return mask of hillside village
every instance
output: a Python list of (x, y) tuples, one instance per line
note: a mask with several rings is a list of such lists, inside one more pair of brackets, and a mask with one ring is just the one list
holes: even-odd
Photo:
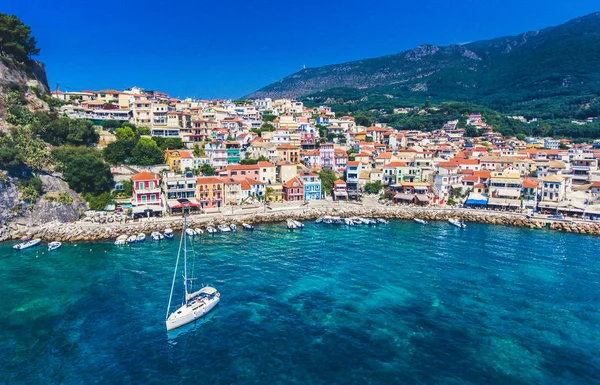
[[(591, 217), (600, 216), (594, 205), (600, 194), (599, 150), (595, 144), (572, 144), (568, 139), (503, 137), (475, 111), (468, 115), (465, 127), (459, 127), (458, 121), (450, 121), (432, 132), (402, 130), (375, 123), (368, 127), (357, 125), (353, 116), (337, 116), (328, 106), (308, 107), (299, 101), (287, 99), (259, 99), (246, 101), (178, 99), (161, 92), (147, 91), (135, 87), (123, 91), (113, 90), (70, 92), (54, 91), (51, 96), (62, 101), (60, 112), (72, 118), (90, 120), (100, 127), (108, 121), (133, 124), (139, 127), (148, 127), (151, 137), (180, 139), (181, 148), (169, 148), (164, 151), (164, 164), (145, 167), (113, 165), (111, 170), (117, 182), (116, 189), (123, 189), (123, 181), (132, 181), (132, 197), (116, 201), (116, 209), (132, 208), (133, 214), (155, 215), (176, 212), (186, 205), (206, 212), (222, 210), (226, 206), (262, 202), (331, 200), (360, 200), (366, 193), (376, 194), (394, 204), (415, 205), (445, 205), (502, 210), (534, 210), (548, 213)], [(103, 130), (100, 147), (115, 141), (114, 130)]]

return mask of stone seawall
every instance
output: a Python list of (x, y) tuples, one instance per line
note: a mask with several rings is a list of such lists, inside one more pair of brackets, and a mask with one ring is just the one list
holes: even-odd
[[(196, 215), (188, 217), (188, 227), (205, 227), (209, 224), (234, 223), (239, 225), (244, 222), (253, 224), (275, 222), (282, 222), (289, 218), (300, 220), (312, 220), (325, 215), (343, 217), (377, 217), (391, 219), (406, 219), (421, 218), (430, 221), (445, 221), (450, 218), (460, 218), (467, 222), (512, 226), (528, 227), (532, 229), (548, 228), (555, 230), (574, 233), (600, 235), (600, 224), (580, 221), (559, 221), (542, 218), (529, 218), (522, 214), (455, 209), (387, 207), (367, 207), (346, 205), (338, 207), (304, 208), (239, 215), (212, 214), (208, 215)], [(47, 240), (71, 241), (113, 239), (122, 234), (136, 234), (142, 232), (148, 234), (153, 231), (164, 231), (167, 227), (179, 231), (182, 227), (182, 217), (166, 217), (126, 223), (109, 222), (99, 223), (84, 221), (65, 223), (51, 222), (40, 226), (23, 228), (13, 228), (0, 235), (0, 241), (25, 237), (37, 237)]]

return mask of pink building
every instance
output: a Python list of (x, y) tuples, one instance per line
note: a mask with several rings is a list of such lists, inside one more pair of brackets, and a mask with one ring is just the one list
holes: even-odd
[(257, 163), (257, 165), (231, 165), (219, 171), (219, 176), (221, 177), (239, 179), (251, 179), (255, 181), (260, 181), (260, 167)]
[(158, 174), (154, 174), (147, 171), (143, 171), (131, 177), (132, 187), (132, 198), (134, 206), (145, 205), (161, 205), (161, 198), (160, 177)]

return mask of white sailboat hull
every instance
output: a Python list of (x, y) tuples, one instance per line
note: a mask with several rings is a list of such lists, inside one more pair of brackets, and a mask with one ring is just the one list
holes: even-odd
[(183, 305), (170, 315), (166, 322), (166, 326), (167, 330), (171, 330), (183, 326), (200, 318), (207, 314), (220, 302), (220, 296), (214, 296), (212, 299), (206, 298), (188, 305)]

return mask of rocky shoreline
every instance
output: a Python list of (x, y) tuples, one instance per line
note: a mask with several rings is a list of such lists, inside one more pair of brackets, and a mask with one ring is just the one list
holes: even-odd
[[(344, 205), (337, 207), (305, 208), (238, 215), (213, 214), (209, 215), (195, 215), (188, 217), (188, 226), (193, 227), (204, 227), (210, 224), (233, 223), (239, 225), (244, 222), (253, 224), (275, 222), (282, 222), (289, 218), (300, 220), (313, 220), (319, 217), (328, 215), (342, 217), (375, 217), (391, 219), (406, 219), (421, 218), (430, 221), (445, 221), (450, 218), (460, 218), (467, 222), (510, 226), (527, 227), (534, 229), (549, 229), (572, 233), (600, 235), (600, 224), (580, 221), (564, 221), (541, 218), (529, 218), (523, 214), (475, 210), (402, 207), (369, 207)], [(47, 241), (55, 240), (62, 241), (90, 241), (106, 239), (113, 239), (122, 234), (136, 234), (142, 232), (147, 234), (153, 231), (164, 231), (167, 227), (179, 231), (182, 227), (181, 217), (169, 217), (125, 223), (125, 218), (119, 214), (93, 213), (80, 221), (65, 223), (54, 221), (36, 227), (7, 225), (0, 228), (0, 242), (23, 237), (37, 237)]]

